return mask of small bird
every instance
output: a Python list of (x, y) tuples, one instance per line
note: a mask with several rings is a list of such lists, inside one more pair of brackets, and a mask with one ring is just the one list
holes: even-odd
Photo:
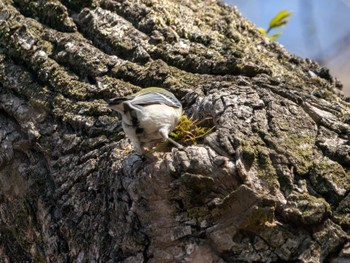
[(179, 121), (182, 114), (182, 106), (181, 104), (174, 94), (162, 88), (154, 87), (146, 88), (132, 95), (125, 97), (117, 97), (109, 100), (109, 107), (122, 115), (122, 126), (125, 133), (132, 143), (136, 152), (141, 155), (145, 152), (144, 147), (148, 148), (152, 147), (155, 143), (162, 141), (167, 140), (174, 144), (174, 145), (180, 149), (184, 147), (167, 136), (175, 128)]

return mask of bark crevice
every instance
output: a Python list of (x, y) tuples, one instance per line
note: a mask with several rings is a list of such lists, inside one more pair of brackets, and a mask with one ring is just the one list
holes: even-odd
[[(0, 232), (0, 261), (9, 262), (170, 262), (322, 262), (348, 260), (350, 189), (349, 105), (339, 94), (340, 83), (330, 75), (328, 71), (312, 61), (291, 55), (277, 43), (268, 42), (235, 8), (213, 1), (87, 1), (71, 0), (40, 1), (6, 0), (0, 3)], [(187, 146), (182, 150), (168, 148), (151, 158), (142, 159), (133, 152), (122, 130), (119, 117), (108, 108), (105, 101), (114, 96), (128, 95), (148, 86), (160, 86), (174, 93), (182, 102), (185, 113), (199, 120), (210, 117), (217, 128), (203, 139), (203, 144)]]

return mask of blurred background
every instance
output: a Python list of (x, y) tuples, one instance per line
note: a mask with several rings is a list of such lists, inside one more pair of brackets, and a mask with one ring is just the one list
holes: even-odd
[(288, 23), (284, 28), (271, 31), (271, 33), (284, 32), (276, 41), (280, 43), (290, 52), (305, 58), (310, 58), (329, 68), (332, 75), (338, 78), (344, 84), (343, 91), (346, 96), (350, 96), (350, 0), (246, 0), (225, 0), (228, 4), (236, 6), (243, 15), (254, 23), (257, 27), (267, 29), (270, 21), (276, 14), (285, 9), (293, 13)]

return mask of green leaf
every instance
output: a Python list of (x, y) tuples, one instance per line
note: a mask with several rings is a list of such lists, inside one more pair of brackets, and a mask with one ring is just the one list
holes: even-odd
[(282, 35), (282, 33), (280, 32), (278, 33), (276, 33), (270, 36), (269, 37), (271, 41), (275, 41), (276, 39)]
[(263, 28), (258, 28), (258, 31), (264, 35), (267, 35), (266, 30)]
[(267, 31), (268, 33), (271, 29), (275, 28), (279, 28), (285, 26), (288, 22), (288, 18), (294, 14), (292, 13), (287, 10), (281, 10), (270, 22), (269, 27)]

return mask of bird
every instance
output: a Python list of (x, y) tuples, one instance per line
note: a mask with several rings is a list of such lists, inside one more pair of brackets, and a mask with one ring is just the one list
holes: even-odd
[(141, 155), (145, 154), (145, 147), (149, 148), (162, 141), (168, 140), (178, 148), (183, 149), (182, 145), (169, 138), (169, 133), (174, 130), (174, 129), (179, 122), (182, 114), (182, 105), (172, 92), (159, 87), (148, 87), (150, 88), (145, 88), (136, 93), (129, 96), (112, 98), (108, 102), (110, 108), (120, 113), (122, 117), (122, 126), (125, 133), (132, 143), (136, 152)]

